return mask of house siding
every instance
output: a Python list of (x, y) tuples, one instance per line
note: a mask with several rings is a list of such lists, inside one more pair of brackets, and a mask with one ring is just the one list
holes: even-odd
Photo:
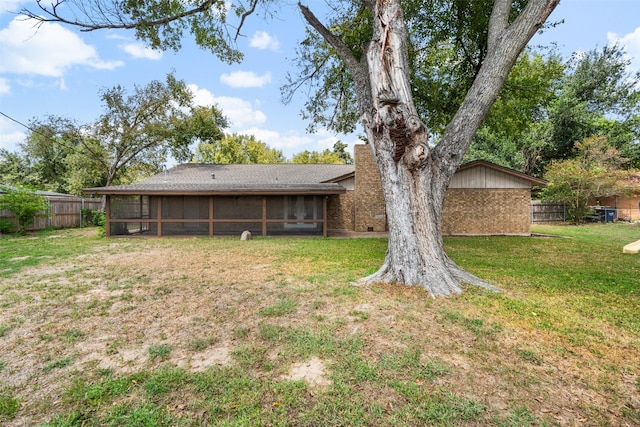
[(452, 178), (449, 188), (503, 188), (522, 188), (531, 189), (531, 183), (525, 179), (510, 175), (504, 173), (484, 166), (477, 166), (472, 168), (456, 172)]

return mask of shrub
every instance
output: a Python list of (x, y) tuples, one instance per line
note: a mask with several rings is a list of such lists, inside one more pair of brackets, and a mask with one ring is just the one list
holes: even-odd
[(105, 227), (104, 226), (106, 222), (106, 216), (104, 211), (102, 210), (92, 210), (91, 213), (91, 218), (93, 225), (101, 227)]
[(45, 197), (41, 196), (30, 190), (22, 188), (16, 188), (2, 187), (5, 193), (0, 195), (0, 208), (9, 211), (15, 215), (18, 227), (18, 233), (25, 234), (27, 227), (35, 221), (36, 217), (47, 216), (48, 202)]
[(83, 225), (92, 225), (100, 227), (105, 225), (105, 212), (99, 209), (95, 210), (88, 208), (82, 208), (81, 213), (83, 220)]
[(0, 234), (4, 234), (11, 233), (17, 230), (16, 224), (13, 221), (9, 219), (4, 217), (0, 217)]

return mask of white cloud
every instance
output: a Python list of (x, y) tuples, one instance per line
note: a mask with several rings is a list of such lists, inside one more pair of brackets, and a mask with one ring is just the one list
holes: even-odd
[(2, 0), (0, 7), (0, 15), (4, 13), (15, 13), (19, 11), (23, 6), (30, 2), (26, 0)]
[(194, 104), (204, 106), (217, 105), (221, 110), (224, 116), (228, 118), (231, 123), (231, 128), (235, 130), (248, 126), (258, 126), (265, 123), (267, 119), (266, 115), (261, 111), (253, 107), (251, 103), (240, 98), (223, 96), (218, 97), (214, 95), (206, 89), (198, 88), (198, 86), (190, 83), (188, 87), (194, 95)]
[(58, 82), (58, 87), (60, 91), (66, 91), (68, 88), (64, 79), (65, 78), (60, 78)]
[(11, 93), (11, 88), (8, 82), (5, 78), (0, 78), (0, 96), (5, 95), (7, 95)]
[(18, 125), (3, 116), (0, 116), (0, 147), (7, 150), (11, 152), (16, 151), (18, 143), (23, 142), (26, 137), (26, 133), (25, 133), (17, 127)]
[(277, 38), (263, 31), (257, 31), (252, 37), (250, 41), (250, 46), (262, 50), (269, 49), (274, 51), (278, 50), (280, 46)]
[(212, 93), (206, 89), (200, 89), (197, 85), (193, 84), (188, 84), (187, 86), (194, 96), (193, 101), (195, 105), (200, 106), (209, 106), (216, 105), (216, 101)]
[(608, 33), (607, 37), (609, 44), (613, 44), (617, 43), (624, 47), (627, 55), (631, 62), (631, 66), (634, 71), (640, 70), (640, 27), (638, 27), (632, 32), (622, 36), (615, 33)]
[(105, 61), (101, 59), (94, 47), (87, 44), (74, 33), (58, 24), (44, 23), (38, 28), (34, 27), (32, 23), (23, 19), (14, 18), (5, 29), (0, 30), (0, 39), (4, 42), (0, 43), (0, 55), (3, 59), (0, 63), (0, 73), (33, 74), (54, 77), (61, 77), (67, 69), (75, 65), (81, 65), (96, 69), (111, 70), (123, 65), (123, 61)]
[(131, 38), (115, 32), (112, 32), (116, 30), (112, 30), (112, 31), (107, 32), (105, 38), (107, 39), (118, 40), (122, 40), (130, 42), (132, 40)]
[(262, 87), (271, 82), (272, 76), (270, 72), (268, 72), (261, 76), (259, 76), (252, 72), (240, 71), (236, 71), (229, 74), (225, 73), (221, 75), (220, 79), (221, 83), (235, 88), (239, 88)]
[(301, 134), (296, 131), (289, 131), (284, 134), (274, 130), (264, 129), (256, 127), (251, 127), (242, 130), (239, 132), (244, 134), (253, 135), (259, 140), (264, 142), (272, 148), (283, 150), (286, 155), (295, 152), (295, 153), (309, 149), (309, 145), (313, 144), (313, 138), (306, 134)]
[(301, 133), (297, 131), (291, 130), (283, 133), (278, 131), (254, 127), (249, 128), (243, 129), (238, 133), (253, 135), (259, 140), (266, 143), (269, 147), (282, 150), (284, 155), (289, 158), (305, 150), (321, 152), (326, 149), (332, 150), (336, 141), (340, 140), (348, 145), (347, 151), (353, 156), (353, 146), (362, 142), (352, 135), (339, 135), (327, 130), (320, 130), (314, 134)]
[(154, 60), (158, 60), (162, 59), (163, 53), (162, 51), (155, 50), (148, 47), (141, 43), (127, 43), (122, 45), (121, 43), (120, 48), (130, 55), (135, 58)]

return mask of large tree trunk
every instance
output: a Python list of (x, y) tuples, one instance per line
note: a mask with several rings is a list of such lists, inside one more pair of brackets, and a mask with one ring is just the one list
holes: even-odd
[(385, 261), (379, 271), (361, 281), (365, 283), (381, 281), (423, 286), (434, 296), (444, 296), (461, 293), (463, 282), (497, 289), (455, 265), (445, 253), (440, 226), (445, 192), (472, 139), (498, 94), (519, 54), (560, 0), (531, 0), (517, 18), (510, 24), (511, 0), (496, 0), (490, 22), (488, 53), (473, 84), (457, 112), (436, 146), (430, 146), (427, 129), (418, 116), (412, 98), (407, 50), (407, 35), (400, 0), (363, 0), (363, 4), (372, 9), (374, 30), (372, 39), (363, 58), (356, 59), (342, 41), (321, 24), (305, 6), (300, 6), (304, 17), (334, 48), (353, 76), (364, 127), (380, 172), (389, 228), (389, 243)]
[[(445, 191), (443, 185), (432, 185), (445, 179), (429, 160), (418, 169), (409, 168), (404, 162), (395, 162), (393, 157), (379, 151), (376, 156), (381, 167), (381, 172), (385, 178), (382, 182), (386, 205), (389, 234), (388, 250), (382, 267), (374, 274), (361, 280), (361, 283), (382, 282), (425, 286), (432, 295), (445, 296), (460, 293), (462, 289), (461, 282), (471, 283), (492, 289), (496, 288), (465, 272), (454, 264), (445, 253), (440, 227), (440, 220)], [(373, 149), (378, 146), (384, 146), (389, 143), (381, 140), (371, 145)]]

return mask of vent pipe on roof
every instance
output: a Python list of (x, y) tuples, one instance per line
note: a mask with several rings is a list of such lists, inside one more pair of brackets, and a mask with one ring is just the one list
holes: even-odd
[(212, 173), (211, 176), (212, 180), (213, 179), (217, 178), (215, 177), (215, 173)]
[(168, 179), (167, 177), (168, 171), (166, 165), (164, 167), (164, 182), (166, 183)]

